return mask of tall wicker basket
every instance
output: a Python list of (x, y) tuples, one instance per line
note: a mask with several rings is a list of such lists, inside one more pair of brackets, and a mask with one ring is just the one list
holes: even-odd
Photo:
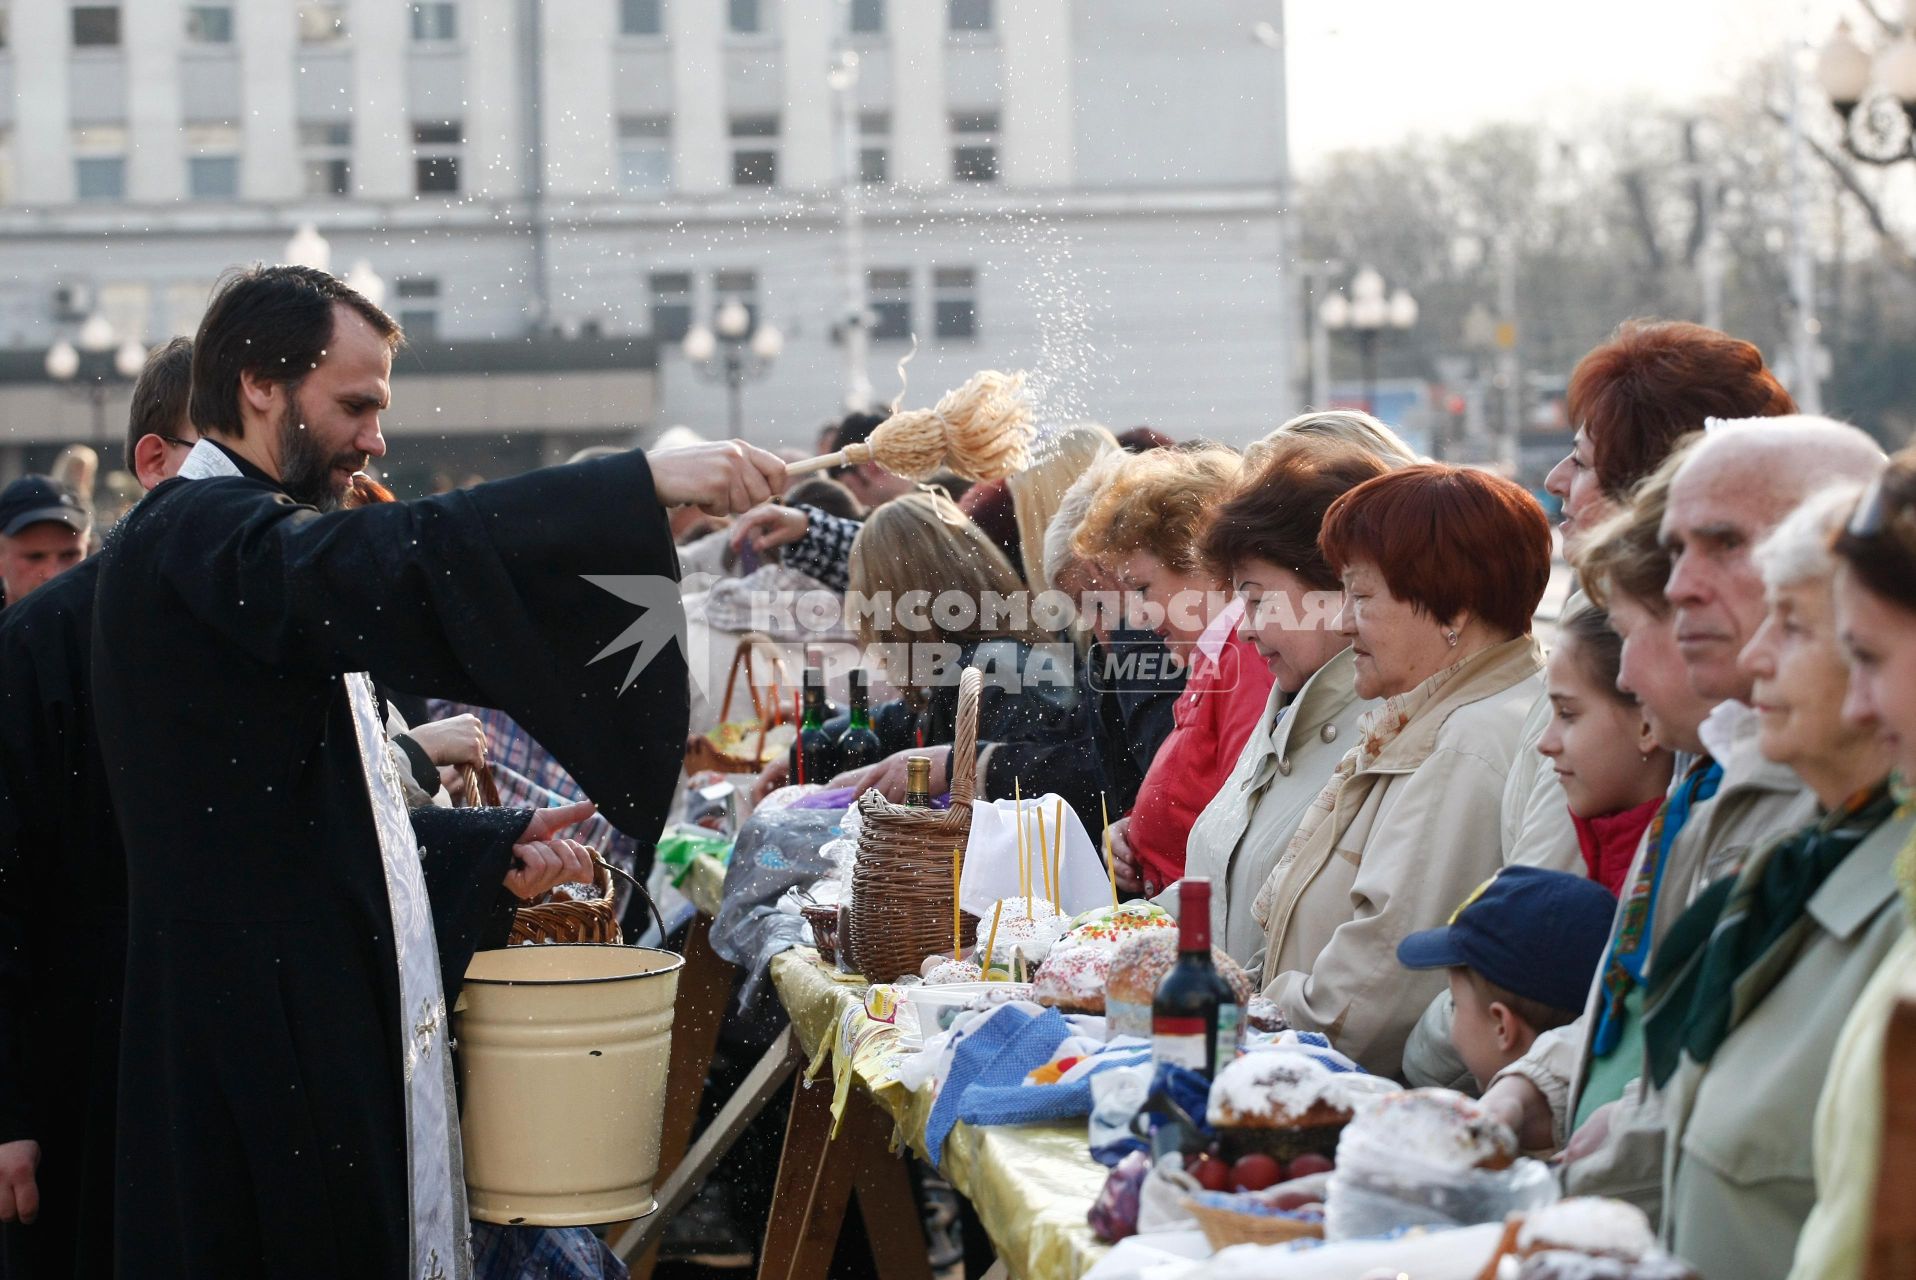
[[(953, 913), (953, 851), (965, 849), (970, 832), (975, 784), (978, 717), (982, 677), (975, 668), (962, 672), (951, 768), (951, 805), (945, 810), (911, 808), (889, 802), (873, 789), (858, 799), (862, 825), (852, 883), (849, 938), (839, 939), (854, 968), (871, 981), (886, 982), (918, 971), (925, 957), (951, 949)], [(960, 932), (965, 946), (975, 943), (977, 919), (964, 915)]]

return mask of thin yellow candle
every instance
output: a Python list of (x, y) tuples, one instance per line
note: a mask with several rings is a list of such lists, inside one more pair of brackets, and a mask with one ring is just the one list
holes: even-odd
[(1036, 860), (1039, 868), (1040, 886), (1043, 899), (1054, 901), (1050, 873), (1049, 846), (1041, 804), (1034, 811), (1034, 819), (1036, 826)]
[(1019, 895), (1029, 897), (1026, 880), (1027, 868), (1024, 822), (1021, 795), (1021, 781), (1014, 777), (1014, 801), (1017, 829), (1018, 879)]
[(994, 914), (981, 965), (981, 978), (989, 981), (989, 973), (995, 948), (995, 938), (1002, 911), (1002, 898), (994, 906)]
[(1052, 879), (1056, 896), (1054, 900), (1062, 914), (1062, 858), (1065, 832), (1064, 813), (1064, 802), (1061, 796), (1054, 805), (1054, 823), (1052, 861), (1053, 871)]
[(1100, 795), (1101, 816), (1103, 823), (1103, 838), (1104, 856), (1114, 910), (1119, 906), (1118, 888), (1115, 879), (1115, 868), (1112, 856), (1110, 827), (1105, 797), (1102, 791)]
[(959, 894), (961, 871), (961, 849), (954, 845), (952, 856), (953, 914), (953, 961), (961, 960), (961, 918)]

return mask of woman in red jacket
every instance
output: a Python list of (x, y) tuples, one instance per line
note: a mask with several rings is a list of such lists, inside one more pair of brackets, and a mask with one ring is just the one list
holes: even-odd
[(1156, 450), (1126, 459), (1086, 515), (1072, 544), (1079, 555), (1102, 566), (1120, 583), (1130, 626), (1157, 632), (1187, 665), (1186, 683), (1175, 705), (1173, 728), (1151, 764), (1130, 814), (1112, 825), (1113, 859), (1122, 888), (1153, 894), (1182, 877), (1189, 829), (1230, 771), (1267, 702), (1273, 676), (1255, 650), (1236, 634), (1242, 605), (1203, 563), (1199, 542), (1210, 510), (1229, 494), (1242, 466), (1236, 452), (1216, 447)]

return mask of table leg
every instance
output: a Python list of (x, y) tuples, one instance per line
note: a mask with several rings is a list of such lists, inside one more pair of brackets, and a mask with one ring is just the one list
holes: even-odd
[[(877, 1274), (888, 1280), (932, 1280), (927, 1241), (917, 1202), (912, 1193), (910, 1166), (904, 1159), (882, 1152), (860, 1161), (855, 1173), (855, 1190)], [(878, 1108), (858, 1098), (868, 1111), (878, 1112)], [(889, 1121), (879, 1143), (888, 1143)]]
[(759, 1270), (760, 1280), (824, 1280), (854, 1188), (861, 1192), (861, 1204), (880, 1274), (911, 1279), (929, 1274), (925, 1243), (909, 1188), (904, 1160), (891, 1152), (892, 1118), (858, 1088), (849, 1094), (838, 1140), (829, 1139), (831, 1091), (824, 1084), (796, 1088)]
[[(659, 1181), (664, 1183), (683, 1159), (696, 1125), (702, 1096), (723, 1019), (734, 987), (737, 968), (719, 957), (709, 942), (711, 918), (699, 913), (690, 926), (682, 954), (685, 958), (675, 1005), (663, 1127), (661, 1133)], [(634, 1280), (649, 1280), (657, 1261), (657, 1241), (630, 1267)]]

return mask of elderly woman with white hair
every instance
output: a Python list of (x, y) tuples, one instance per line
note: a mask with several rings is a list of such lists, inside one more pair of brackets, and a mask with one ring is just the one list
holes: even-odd
[(1819, 820), (1759, 847), (1736, 876), (1709, 885), (1671, 927), (1657, 955), (1645, 1012), (1646, 1070), (1667, 1101), (1665, 1234), (1673, 1250), (1708, 1276), (1783, 1277), (1815, 1197), (1811, 1153), (1812, 1109), (1846, 1016), (1906, 926), (1892, 866), (1912, 827), (1889, 793), (1893, 753), (1875, 716), (1843, 716), (1849, 680), (1831, 586), (1837, 566), (1829, 545), (1856, 503), (1853, 486), (1814, 493), (1761, 543), (1753, 556), (1765, 584), (1766, 614), (1738, 659), (1751, 680), (1763, 755), (1795, 771), (1819, 800)]

